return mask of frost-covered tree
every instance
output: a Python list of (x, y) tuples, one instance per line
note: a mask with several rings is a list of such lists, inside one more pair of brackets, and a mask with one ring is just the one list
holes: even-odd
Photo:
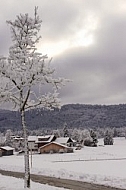
[(84, 145), (85, 140), (89, 139), (90, 138), (90, 134), (89, 130), (85, 129), (83, 130), (81, 130), (80, 137), (82, 145)]
[(53, 136), (54, 134), (57, 138), (60, 137), (60, 133), (59, 129), (55, 129), (57, 130), (53, 130), (52, 132)]
[[(31, 109), (39, 107), (40, 108), (44, 108), (51, 109), (54, 107), (60, 107), (60, 102), (57, 90), (63, 85), (65, 80), (61, 78), (55, 78), (54, 73), (55, 70), (50, 66), (50, 61), (48, 61), (47, 56), (37, 52), (36, 46), (40, 39), (40, 36), (37, 35), (40, 29), (42, 21), (40, 19), (37, 12), (37, 7), (35, 7), (35, 13), (33, 18), (26, 14), (22, 14), (18, 15), (14, 21), (7, 21), (7, 22), (11, 29), (12, 39), (12, 45), (9, 50), (9, 54), (8, 57), (1, 57), (0, 62), (0, 102), (12, 102), (15, 108), (19, 109), (21, 115), (21, 119), (23, 131), (25, 142), (25, 154), (24, 159), (25, 167), (24, 188), (30, 188), (30, 178), (29, 157), (27, 131), (25, 116), (25, 111)], [(43, 85), (47, 85), (52, 88), (47, 92), (43, 91)]]
[(76, 128), (74, 128), (72, 132), (71, 137), (78, 142), (80, 142), (80, 134), (78, 129)]
[(86, 130), (85, 133), (86, 131), (85, 136), (85, 137), (83, 141), (83, 142), (85, 146), (97, 147), (97, 145), (98, 141), (96, 132), (93, 130), (88, 130), (90, 131)]
[(5, 134), (6, 142), (5, 140), (6, 145), (12, 146), (10, 145), (12, 145), (11, 138), (12, 134), (13, 135), (12, 131), (9, 129), (8, 129)]
[(0, 132), (0, 146), (4, 146), (5, 144), (6, 138), (3, 134), (3, 133)]

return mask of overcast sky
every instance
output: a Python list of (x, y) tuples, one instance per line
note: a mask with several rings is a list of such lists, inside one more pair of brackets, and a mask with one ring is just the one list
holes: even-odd
[(28, 13), (31, 17), (34, 13), (34, 7), (37, 6), (39, 7), (38, 11), (39, 15), (43, 22), (42, 23), (40, 34), (42, 38), (38, 46), (38, 51), (44, 54), (47, 53), (49, 57), (53, 57), (52, 63), (56, 69), (56, 75), (71, 79), (72, 81), (60, 90), (60, 96), (63, 104), (73, 103), (94, 104), (115, 104), (126, 103), (126, 0), (8, 0), (10, 1), (5, 0), (0, 2), (0, 55), (7, 55), (11, 42), (11, 37), (10, 30), (6, 23), (6, 20), (14, 20), (19, 13)]

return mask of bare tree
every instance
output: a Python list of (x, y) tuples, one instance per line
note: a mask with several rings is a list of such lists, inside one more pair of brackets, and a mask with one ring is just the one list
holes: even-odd
[[(36, 44), (39, 42), (40, 38), (38, 35), (42, 22), (39, 17), (37, 11), (37, 7), (35, 7), (35, 11), (34, 18), (32, 18), (27, 14), (21, 14), (17, 16), (14, 22), (10, 21), (7, 21), (11, 29), (12, 39), (12, 45), (9, 50), (9, 54), (8, 57), (1, 57), (0, 62), (0, 102), (11, 102), (14, 104), (15, 108), (19, 109), (21, 116), (22, 125), (24, 134), (25, 144), (25, 157), (24, 155), (25, 163), (25, 173), (24, 188), (30, 188), (30, 179), (29, 156), (27, 130), (25, 116), (25, 110), (32, 109), (38, 107), (51, 109), (54, 107), (60, 107), (60, 102), (57, 91), (63, 84), (64, 86), (65, 79), (59, 78), (55, 78), (54, 74), (55, 70), (50, 66), (50, 59), (48, 62), (47, 56), (37, 52)], [(49, 85), (49, 90), (51, 86), (52, 88), (46, 94), (43, 90), (43, 85)], [(35, 90), (38, 89), (38, 91)]]

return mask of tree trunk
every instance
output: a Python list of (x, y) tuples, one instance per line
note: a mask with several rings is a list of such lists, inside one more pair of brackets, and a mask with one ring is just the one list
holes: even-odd
[(21, 112), (21, 118), (22, 124), (24, 135), (25, 148), (24, 149), (25, 152), (24, 157), (25, 169), (24, 184), (24, 188), (30, 188), (30, 174), (29, 159), (29, 153), (28, 142), (28, 138), (26, 126), (25, 121), (25, 112), (23, 109)]

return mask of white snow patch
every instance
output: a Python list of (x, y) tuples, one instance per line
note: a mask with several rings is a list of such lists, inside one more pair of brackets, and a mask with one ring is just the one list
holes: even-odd
[[(35, 154), (32, 156), (33, 158), (31, 173), (37, 174), (57, 177), (70, 179), (77, 180), (99, 184), (108, 185), (114, 187), (126, 189), (126, 138), (114, 138), (114, 145), (110, 145), (106, 146), (103, 145), (103, 139), (99, 140), (99, 147), (85, 147), (80, 150), (75, 150), (74, 153), (58, 154)], [(0, 169), (10, 170), (15, 171), (24, 171), (24, 156), (18, 156), (14, 155), (12, 156), (0, 157)]]

